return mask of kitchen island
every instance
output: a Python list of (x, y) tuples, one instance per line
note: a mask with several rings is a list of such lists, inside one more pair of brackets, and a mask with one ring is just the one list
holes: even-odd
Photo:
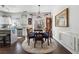
[(15, 43), (17, 40), (17, 30), (13, 28), (9, 29), (10, 28), (0, 28), (0, 40), (2, 40), (5, 45), (8, 41), (11, 45), (12, 44)]

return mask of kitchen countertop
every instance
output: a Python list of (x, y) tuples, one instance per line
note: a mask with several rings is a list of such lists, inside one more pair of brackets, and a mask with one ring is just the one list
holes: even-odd
[(12, 30), (9, 28), (0, 28), (0, 30)]

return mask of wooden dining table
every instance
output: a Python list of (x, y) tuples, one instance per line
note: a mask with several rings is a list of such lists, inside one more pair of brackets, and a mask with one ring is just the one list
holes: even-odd
[(43, 32), (43, 30), (39, 29), (34, 29), (34, 32)]
[[(46, 32), (42, 32), (44, 31), (40, 29), (34, 29), (34, 32), (31, 32), (28, 37), (29, 37), (33, 38), (34, 42), (34, 47), (36, 47), (36, 45), (37, 41), (41, 41), (41, 47), (43, 47), (43, 45), (44, 41), (46, 41), (46, 38), (49, 46), (49, 34), (48, 36)], [(28, 41), (28, 46), (30, 42), (30, 38)], [(32, 36), (34, 37), (31, 37)], [(44, 40), (44, 39), (45, 39), (45, 40)]]

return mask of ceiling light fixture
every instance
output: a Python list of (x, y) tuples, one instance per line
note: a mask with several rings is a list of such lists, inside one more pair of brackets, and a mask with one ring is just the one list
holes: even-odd
[(7, 10), (8, 11), (9, 11), (9, 7), (8, 9), (5, 5), (1, 5), (2, 8)]
[(38, 8), (38, 14), (37, 18), (41, 18), (40, 11), (40, 5), (38, 5), (39, 10)]
[(2, 8), (6, 7), (4, 6), (6, 5), (1, 5)]

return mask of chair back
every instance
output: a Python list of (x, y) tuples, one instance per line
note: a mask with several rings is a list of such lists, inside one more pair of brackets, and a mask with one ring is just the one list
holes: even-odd
[(35, 38), (43, 38), (43, 33), (35, 33)]

